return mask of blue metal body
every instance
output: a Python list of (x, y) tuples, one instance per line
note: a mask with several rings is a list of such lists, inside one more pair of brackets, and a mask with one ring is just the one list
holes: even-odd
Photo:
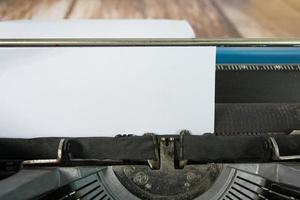
[(249, 63), (254, 64), (300, 64), (300, 48), (294, 47), (279, 48), (269, 47), (242, 47), (244, 48), (238, 47), (219, 47), (217, 49), (216, 64), (245, 64)]

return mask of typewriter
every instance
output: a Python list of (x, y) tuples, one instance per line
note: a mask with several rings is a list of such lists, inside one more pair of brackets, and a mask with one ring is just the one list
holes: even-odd
[(143, 136), (121, 135), (114, 137), (78, 138), (50, 138), (18, 139), (4, 138), (0, 139), (0, 199), (53, 199), (136, 200), (141, 199), (172, 200), (193, 199), (198, 200), (285, 199), (289, 200), (300, 199), (300, 59), (300, 40), (251, 39), (247, 40), (159, 39), (122, 40), (88, 39), (18, 40), (9, 39), (0, 41), (1, 47), (31, 46), (153, 46), (217, 46), (216, 64), (215, 129), (213, 133), (206, 133), (200, 136), (183, 129), (179, 135), (159, 135), (147, 133)]

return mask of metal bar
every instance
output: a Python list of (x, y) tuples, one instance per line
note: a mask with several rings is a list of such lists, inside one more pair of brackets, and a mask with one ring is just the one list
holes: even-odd
[(59, 143), (58, 149), (57, 152), (57, 158), (55, 159), (45, 159), (29, 160), (24, 160), (22, 163), (22, 165), (31, 165), (48, 164), (59, 164), (61, 162), (63, 154), (63, 148), (65, 140), (66, 139), (61, 139)]
[(270, 137), (270, 140), (273, 147), (273, 159), (276, 161), (291, 160), (296, 160), (300, 159), (300, 155), (296, 155), (282, 156), (280, 154), (280, 150), (276, 141), (274, 137)]
[(268, 46), (273, 47), (295, 47), (300, 46), (300, 39), (270, 39), (272, 38), (264, 39), (245, 39), (241, 38), (233, 39), (149, 39), (108, 39), (95, 39), (97, 38), (87, 39), (82, 38), (74, 39), (68, 39), (59, 38), (55, 39), (0, 39), (0, 47), (64, 47), (87, 46), (216, 46), (221, 47), (225, 46), (232, 47), (236, 46), (239, 47), (247, 46), (264, 47)]

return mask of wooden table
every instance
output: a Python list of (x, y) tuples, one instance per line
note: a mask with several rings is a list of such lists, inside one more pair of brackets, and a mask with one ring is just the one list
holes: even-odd
[(117, 19), (121, 18), (148, 19), (159, 19), (163, 18), (172, 19), (185, 19), (192, 25), (198, 37), (206, 38), (251, 37), (300, 37), (300, 0), (0, 0), (0, 20), (27, 19), (71, 19), (86, 18)]

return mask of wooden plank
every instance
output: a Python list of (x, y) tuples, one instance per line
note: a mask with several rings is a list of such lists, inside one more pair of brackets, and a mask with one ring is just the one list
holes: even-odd
[(17, 0), (5, 0), (0, 2), (0, 19), (3, 20), (26, 19), (63, 19), (69, 8), (69, 7), (73, 0)]
[(300, 12), (300, 4), (299, 0), (285, 0), (285, 3), (291, 7), (291, 8), (296, 10), (296, 12)]
[[(99, 19), (99, 18), (104, 19), (118, 19), (139, 18), (144, 18), (143, 15), (141, 7), (141, 1), (139, 0), (126, 0), (128, 1), (120, 0), (110, 0), (88, 1), (88, 4), (90, 3), (93, 5), (87, 5), (86, 6), (87, 2), (86, 0), (77, 0), (75, 5), (74, 8), (74, 13), (77, 13), (77, 19), (78, 17), (78, 11), (83, 9), (84, 11), (88, 6), (87, 12), (80, 11), (83, 15), (87, 15), (88, 18)], [(73, 13), (71, 13), (70, 18), (73, 18)]]
[(73, 2), (73, 0), (54, 0), (56, 1), (50, 0), (40, 0), (34, 7), (35, 10), (33, 15), (32, 18), (33, 19), (39, 19), (43, 20), (48, 19), (46, 20), (64, 19), (66, 14), (68, 13), (69, 8)]
[(35, 10), (33, 9), (38, 2), (38, 0), (15, 0), (13, 1), (3, 0), (1, 1), (0, 2), (0, 19), (3, 20), (25, 19), (31, 19), (35, 12)]
[[(129, 19), (144, 18), (143, 13), (142, 4), (141, 6), (142, 2), (141, 0), (125, 0), (127, 1), (121, 0), (102, 0), (103, 3), (101, 9), (99, 13), (95, 13), (95, 18), (101, 18), (112, 19), (110, 18), (119, 19)], [(109, 10), (106, 9), (109, 8)]]
[[(188, 9), (185, 16), (188, 21), (191, 21), (191, 25), (192, 25), (198, 37), (209, 38), (221, 38), (236, 37), (240, 37), (239, 33), (236, 29), (231, 23), (215, 5), (209, 0), (203, 0), (199, 1), (194, 1), (198, 4), (190, 4), (190, 12)], [(185, 1), (181, 1), (182, 7), (186, 5)], [(194, 15), (194, 18), (190, 18), (190, 15)]]
[(200, 1), (196, 0), (191, 0), (187, 1), (183, 0), (163, 1), (159, 0), (104, 0), (99, 1), (91, 0), (77, 0), (74, 7), (69, 16), (69, 18), (85, 18), (124, 19), (184, 19), (189, 21), (192, 25), (197, 35), (203, 37), (238, 37), (239, 33), (235, 29), (226, 19), (214, 6), (209, 0)]
[(0, 0), (0, 20), (25, 19), (47, 19), (80, 18), (123, 19), (176, 19), (187, 20), (192, 26), (198, 37), (206, 38), (219, 37), (217, 38), (236, 37), (296, 37), (300, 35), (300, 27), (298, 26), (300, 19), (300, 4), (299, 0), (272, 0), (270, 1), (256, 0), (174, 0), (170, 1), (164, 0)]
[(98, 11), (101, 8), (102, 2), (101, 0), (95, 1), (97, 0), (74, 0), (73, 4), (69, 12), (65, 17), (67, 18), (76, 19), (80, 19), (93, 18), (94, 13)]
[(270, 1), (254, 0), (246, 0), (242, 1), (236, 0), (227, 0), (225, 1), (213, 0), (216, 5), (224, 12), (227, 17), (235, 26), (242, 35), (244, 37), (288, 37), (299, 36), (300, 32), (299, 26), (298, 26), (300, 18), (300, 11), (294, 8), (291, 3), (297, 3), (294, 1), (289, 1), (287, 4), (286, 0), (274, 0)]
[(175, 0), (171, 1), (151, 0), (39, 0), (25, 0), (26, 4), (21, 6), (20, 5), (18, 0), (5, 0), (0, 5), (0, 16), (2, 20), (9, 19), (51, 19), (72, 18), (90, 18), (113, 19), (182, 19), (189, 21), (196, 32), (197, 36), (204, 37), (237, 37), (239, 34), (228, 20), (221, 14), (209, 0)]

